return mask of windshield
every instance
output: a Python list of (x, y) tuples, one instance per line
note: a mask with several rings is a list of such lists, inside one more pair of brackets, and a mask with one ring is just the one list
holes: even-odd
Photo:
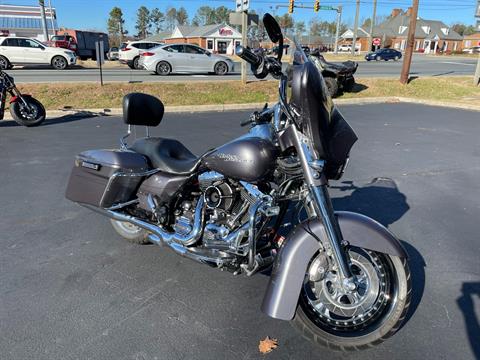
[(292, 65), (300, 65), (305, 63), (309, 61), (309, 60), (304, 50), (301, 45), (298, 41), (296, 37), (293, 37), (294, 47), (294, 49), (293, 54), (291, 54), (289, 63)]

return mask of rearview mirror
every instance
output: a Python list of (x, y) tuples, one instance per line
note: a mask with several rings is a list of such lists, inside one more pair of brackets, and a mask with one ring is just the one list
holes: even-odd
[(270, 39), (273, 43), (276, 43), (280, 41), (280, 39), (284, 39), (282, 34), (281, 29), (278, 23), (272, 15), (268, 13), (266, 13), (263, 18), (263, 22), (268, 35)]
[(280, 27), (278, 23), (272, 15), (267, 12), (263, 17), (263, 22), (267, 33), (270, 39), (274, 43), (278, 43), (278, 51), (277, 58), (280, 62), (283, 54), (283, 35)]

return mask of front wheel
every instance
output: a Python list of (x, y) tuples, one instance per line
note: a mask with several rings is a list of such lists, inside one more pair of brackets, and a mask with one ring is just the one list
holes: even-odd
[(226, 63), (224, 62), (220, 62), (216, 64), (214, 68), (214, 71), (216, 75), (223, 75), (227, 74), (228, 70), (228, 67)]
[(337, 272), (331, 268), (329, 259), (324, 253), (320, 253), (313, 257), (308, 267), (295, 316), (292, 322), (293, 326), (301, 332), (303, 336), (316, 344), (338, 350), (361, 350), (378, 344), (393, 335), (400, 327), (407, 313), (410, 304), (411, 292), (411, 283), (409, 267), (406, 259), (357, 248), (351, 248), (349, 252), (352, 272), (355, 277), (356, 289), (348, 292), (340, 283)]
[(62, 56), (55, 56), (52, 60), (51, 64), (55, 69), (59, 70), (63, 70), (67, 68), (68, 67), (68, 63), (66, 59)]
[(46, 112), (44, 106), (37, 100), (35, 98), (24, 96), (23, 98), (28, 105), (28, 107), (19, 99), (10, 105), (10, 112), (14, 120), (19, 124), (28, 127), (38, 126), (45, 120), (46, 116)]

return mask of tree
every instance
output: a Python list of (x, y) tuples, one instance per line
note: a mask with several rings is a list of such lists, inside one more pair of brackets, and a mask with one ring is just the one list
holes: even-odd
[(163, 30), (165, 19), (165, 15), (157, 8), (153, 8), (150, 14), (150, 20), (152, 25), (153, 25), (155, 33), (158, 33)]
[(177, 10), (174, 8), (172, 7), (167, 10), (165, 18), (166, 26), (167, 29), (171, 31), (173, 31), (176, 25), (177, 17)]
[(224, 6), (220, 6), (214, 10), (214, 14), (215, 22), (216, 24), (220, 24), (225, 23), (225, 24), (229, 22), (229, 13), (233, 11), (229, 9)]
[(185, 8), (183, 7), (179, 7), (181, 8), (176, 11), (176, 14), (175, 18), (178, 25), (187, 25), (188, 23), (188, 14)]
[(207, 25), (214, 24), (215, 22), (215, 9), (212, 8), (208, 6), (202, 6), (197, 9), (197, 10), (196, 14), (192, 22), (194, 24), (197, 26), (200, 25)]
[(361, 26), (361, 28), (362, 28), (368, 32), (370, 28), (371, 24), (372, 23), (371, 18), (365, 18), (367, 19), (363, 19)]
[(151, 26), (150, 13), (148, 9), (144, 6), (141, 6), (137, 11), (137, 16), (136, 25), (135, 27), (138, 31), (138, 37), (141, 38), (145, 38), (148, 34), (149, 30)]
[(123, 18), (123, 14), (122, 10), (118, 7), (113, 7), (109, 14), (109, 18), (107, 22), (107, 26), (109, 35), (111, 39), (112, 46), (119, 46), (123, 38), (126, 33), (123, 28), (125, 21)]
[(300, 21), (295, 23), (295, 33), (297, 37), (298, 37), (304, 34), (306, 29), (304, 21)]
[(293, 30), (294, 26), (294, 21), (291, 15), (287, 13), (283, 15), (275, 17), (281, 28), (284, 34), (286, 35)]
[(460, 23), (456, 23), (451, 26), (452, 29), (458, 33), (463, 36), (466, 35), (470, 35), (475, 33), (476, 31), (475, 27), (471, 25), (468, 26), (464, 24)]

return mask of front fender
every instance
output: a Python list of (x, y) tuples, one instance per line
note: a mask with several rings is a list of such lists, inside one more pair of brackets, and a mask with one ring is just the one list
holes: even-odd
[[(291, 320), (294, 316), (300, 292), (308, 265), (313, 256), (320, 248), (320, 243), (311, 233), (315, 234), (323, 243), (327, 241), (325, 229), (320, 220), (316, 219), (298, 225), (280, 249), (273, 266), (272, 273), (261, 307), (262, 311), (271, 317), (284, 320)], [(408, 257), (406, 252), (398, 240), (391, 232), (378, 222), (366, 216), (357, 213), (340, 211), (335, 213), (344, 239), (352, 246), (360, 247), (366, 249), (404, 258)]]

